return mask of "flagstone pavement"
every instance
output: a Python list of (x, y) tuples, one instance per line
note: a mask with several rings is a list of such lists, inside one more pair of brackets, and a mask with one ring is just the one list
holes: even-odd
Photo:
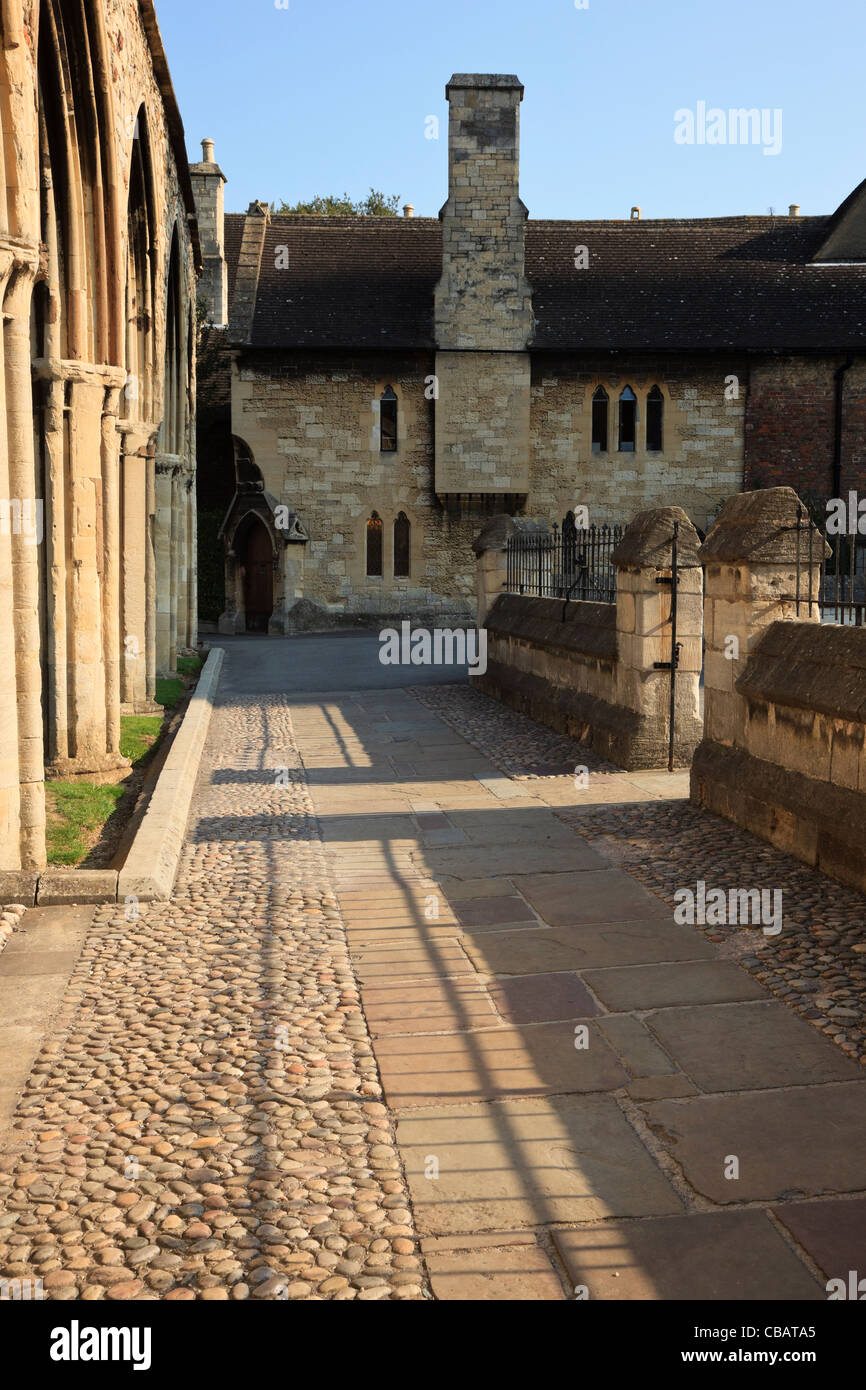
[[(112, 909), (29, 912), (0, 961), (0, 1056), (16, 1038), (17, 1073), (0, 1064), (0, 1279), (41, 1278), (49, 1298), (823, 1300), (827, 1281), (862, 1267), (866, 1219), (866, 1073), (853, 1055), (764, 983), (787, 940), (740, 929), (720, 934), (675, 922), (668, 883), (647, 878), (621, 821), (592, 831), (595, 811), (683, 817), (709, 828), (722, 853), (740, 832), (687, 807), (685, 775), (619, 773), (459, 684), (402, 689), (375, 668), (368, 636), (228, 643), (227, 670), (201, 775), (177, 895), (132, 923)], [(786, 887), (778, 875), (805, 872), (764, 845), (746, 887)], [(707, 876), (707, 835), (676, 865), (684, 888)], [(822, 953), (834, 960), (826, 922), (818, 922)]]

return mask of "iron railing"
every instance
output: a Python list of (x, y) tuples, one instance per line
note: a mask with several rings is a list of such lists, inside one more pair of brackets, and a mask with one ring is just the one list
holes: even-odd
[(612, 603), (616, 601), (616, 570), (611, 557), (624, 532), (622, 524), (582, 527), (566, 524), (561, 530), (555, 523), (550, 532), (519, 532), (508, 539), (506, 592), (535, 597), (559, 598)]
[[(817, 530), (806, 510), (798, 516), (796, 544), (796, 611), (798, 616), (808, 616), (826, 623), (854, 626), (866, 626), (866, 536), (826, 534)], [(815, 586), (817, 576), (817, 596)]]

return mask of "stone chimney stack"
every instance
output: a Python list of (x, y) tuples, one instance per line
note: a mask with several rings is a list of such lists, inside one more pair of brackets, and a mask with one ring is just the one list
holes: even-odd
[(224, 186), (227, 179), (214, 159), (214, 141), (206, 139), (202, 141), (203, 161), (189, 166), (197, 212), (203, 259), (203, 271), (198, 292), (206, 300), (208, 321), (215, 326), (226, 327), (228, 320), (228, 278), (225, 257), (224, 228)]
[(791, 204), (789, 207), (789, 217), (800, 217), (800, 205), (795, 204)]
[(524, 88), (516, 76), (462, 74), (453, 76), (445, 91), (450, 104), (449, 139), (449, 198), (440, 215), (443, 228), (443, 268), (436, 294), (436, 337), (439, 348), (471, 347), (492, 350), (525, 350), (532, 331), (531, 295), (524, 271), (527, 211), (519, 196), (519, 114)]
[(403, 206), (403, 214), (404, 218), (414, 218), (414, 206), (411, 204), (407, 204)]
[(449, 197), (442, 211), (442, 274), (435, 291), (434, 312), (438, 393), (435, 409), (435, 490), (440, 497), (500, 494), (520, 498), (528, 492), (530, 380), (529, 343), (533, 330), (531, 291), (525, 276), (525, 246), (527, 211), (519, 196), (519, 114), (524, 88), (515, 75), (461, 74), (453, 76), (445, 91), (450, 104), (449, 149)]

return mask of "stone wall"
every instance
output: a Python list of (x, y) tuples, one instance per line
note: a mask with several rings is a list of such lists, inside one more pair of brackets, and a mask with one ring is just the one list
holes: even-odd
[[(590, 507), (590, 522), (624, 522), (642, 510), (675, 500), (702, 531), (718, 512), (724, 499), (743, 488), (743, 431), (747, 374), (746, 363), (726, 357), (704, 361), (657, 357), (617, 359), (615, 369), (609, 359), (572, 355), (539, 354), (532, 357), (531, 450), (531, 512), (560, 520), (577, 504)], [(616, 402), (627, 384), (638, 397), (637, 449), (633, 452), (618, 452)], [(645, 408), (647, 392), (657, 384), (664, 395), (663, 449), (649, 453), (645, 447)], [(606, 454), (592, 452), (592, 395), (602, 385), (609, 396), (609, 448)], [(740, 398), (726, 399), (726, 377), (740, 372)]]
[(507, 518), (495, 518), (474, 544), (479, 569), (479, 621), (487, 631), (488, 653), (486, 674), (471, 678), (477, 688), (537, 721), (592, 747), (602, 757), (625, 769), (661, 767), (669, 760), (670, 672), (655, 665), (671, 659), (671, 574), (673, 521), (680, 523), (677, 638), (681, 645), (675, 691), (675, 765), (687, 767), (702, 733), (699, 709), (699, 684), (701, 665), (701, 574), (697, 559), (698, 535), (681, 509), (669, 508), (643, 513), (634, 520), (613, 556), (617, 571), (617, 600), (610, 604), (495, 593), (497, 572), (500, 589), (505, 581), (507, 542), (516, 525)]
[[(471, 540), (478, 527), (477, 515), (447, 514), (433, 490), (433, 403), (425, 398), (425, 379), (433, 373), (432, 356), (425, 354), (240, 353), (232, 379), (233, 428), (251, 449), (268, 493), (297, 513), (310, 538), (305, 554), (303, 581), (292, 595), (347, 614), (396, 615), (455, 613), (468, 617), (474, 608), (474, 575), (471, 568)], [(396, 452), (380, 453), (378, 402), (389, 384), (398, 398), (398, 446)], [(383, 522), (384, 560), (382, 578), (366, 576), (366, 526), (374, 510)], [(393, 527), (401, 510), (411, 522), (410, 578), (395, 578)]]
[[(819, 572), (800, 569), (800, 583), (805, 602), (796, 603), (796, 522), (806, 511), (792, 489), (774, 488), (731, 499), (700, 551), (706, 574), (706, 647), (705, 736), (696, 752), (692, 772), (692, 800), (842, 881), (866, 890), (866, 629), (820, 624), (815, 603)], [(813, 540), (816, 557), (823, 544), (817, 533)]]

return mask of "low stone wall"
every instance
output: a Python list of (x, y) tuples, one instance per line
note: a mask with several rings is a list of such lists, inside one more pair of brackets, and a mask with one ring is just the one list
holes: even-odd
[(497, 598), (487, 620), (488, 660), (486, 675), (473, 677), (473, 686), (543, 724), (593, 747), (600, 755), (623, 766), (640, 735), (639, 715), (616, 704), (617, 664), (616, 605), (573, 601), (566, 606), (563, 622), (563, 600), (530, 598), (507, 594)]
[(699, 707), (702, 618), (701, 573), (697, 556), (699, 537), (684, 512), (674, 507), (642, 513), (627, 528), (612, 558), (617, 571), (617, 602), (609, 604), (506, 594), (508, 538), (517, 531), (545, 530), (535, 521), (495, 516), (473, 544), (478, 562), (478, 622), (488, 633), (487, 672), (472, 679), (478, 688), (537, 721), (592, 747), (600, 756), (630, 771), (665, 766), (669, 760), (672, 566), (673, 536), (678, 526), (678, 637), (674, 765), (688, 767), (702, 731)]
[(738, 718), (701, 744), (696, 754), (692, 774), (692, 799), (832, 876), (866, 892), (866, 629), (777, 620), (761, 632), (732, 688), (739, 701), (731, 708)]

